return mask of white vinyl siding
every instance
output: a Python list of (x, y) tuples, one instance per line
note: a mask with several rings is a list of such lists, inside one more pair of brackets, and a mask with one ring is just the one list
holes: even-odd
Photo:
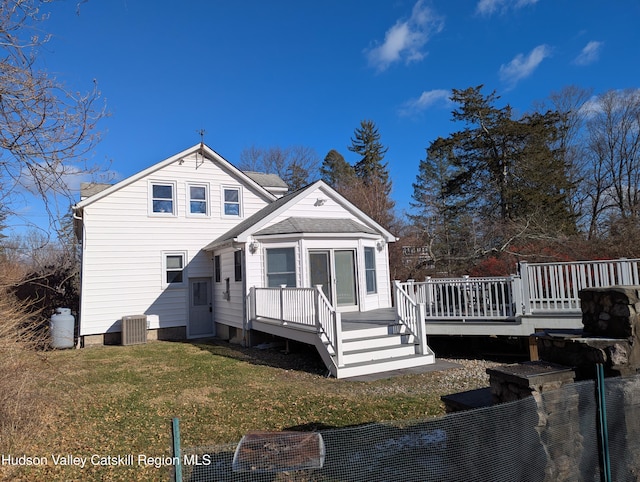
[[(141, 314), (154, 315), (150, 328), (186, 326), (188, 314), (188, 285), (167, 289), (163, 258), (165, 253), (184, 253), (187, 278), (200, 277), (211, 277), (214, 271), (211, 253), (203, 252), (202, 248), (237, 224), (238, 218), (218, 218), (215, 222), (189, 215), (188, 186), (206, 184), (209, 188), (210, 215), (218, 217), (221, 210), (222, 186), (230, 186), (239, 182), (216, 162), (198, 160), (197, 169), (194, 155), (166, 166), (149, 176), (136, 181), (84, 207), (84, 234), (81, 312), (81, 336), (120, 330), (121, 316)], [(152, 184), (173, 185), (173, 216), (152, 213)], [(267, 205), (265, 195), (243, 186), (243, 212), (247, 217)], [(235, 318), (242, 319), (242, 305)]]

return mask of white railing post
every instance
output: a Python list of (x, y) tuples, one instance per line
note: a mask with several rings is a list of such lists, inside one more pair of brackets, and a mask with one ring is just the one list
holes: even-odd
[(320, 318), (320, 292), (322, 288), (322, 285), (315, 285), (314, 298), (314, 313), (316, 329), (319, 334), (322, 328)]
[(285, 324), (284, 315), (284, 289), (286, 288), (286, 284), (282, 285), (280, 285), (279, 299), (280, 305), (280, 320), (281, 324)]
[(511, 289), (513, 300), (513, 304), (515, 308), (513, 315), (516, 316), (520, 316), (524, 314), (524, 306), (522, 280), (522, 275), (519, 276), (515, 275), (510, 277)]
[(415, 302), (416, 300), (415, 284), (415, 280), (413, 279), (408, 279), (406, 283), (407, 285), (407, 293), (411, 299)]
[(418, 343), (419, 343), (418, 350), (419, 354), (423, 355), (428, 354), (426, 331), (426, 307), (424, 303), (418, 303), (416, 306), (416, 323)]
[(255, 286), (251, 286), (249, 290), (249, 308), (248, 313), (249, 317), (248, 321), (249, 321), (248, 325), (250, 326), (252, 321), (256, 319), (256, 290)]
[(632, 275), (631, 264), (628, 259), (622, 258), (619, 264), (622, 283), (624, 285), (629, 285), (633, 284), (632, 281), (633, 277)]
[(341, 313), (337, 311), (333, 311), (333, 316), (332, 316), (334, 327), (335, 344), (334, 348), (335, 352), (336, 364), (339, 368), (340, 367), (344, 366), (343, 361), (342, 331), (341, 317)]
[(526, 261), (522, 261), (519, 263), (520, 269), (520, 294), (522, 302), (522, 315), (530, 315), (532, 311), (531, 310), (530, 289), (529, 284), (529, 271), (528, 264)]

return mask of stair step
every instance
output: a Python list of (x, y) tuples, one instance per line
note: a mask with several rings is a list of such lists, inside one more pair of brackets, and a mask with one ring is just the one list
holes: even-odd
[(404, 369), (430, 365), (435, 363), (435, 355), (432, 353), (425, 355), (413, 355), (384, 360), (346, 364), (338, 369), (336, 377), (341, 379), (377, 373), (381, 373)]
[(397, 334), (395, 335), (386, 335), (371, 337), (365, 337), (343, 340), (343, 351), (349, 351), (370, 349), (384, 347), (398, 346), (413, 343), (413, 337), (409, 335)]
[(357, 338), (361, 338), (374, 337), (388, 335), (390, 331), (389, 327), (385, 325), (380, 325), (380, 326), (358, 329), (342, 330), (342, 337), (343, 341)]
[(414, 344), (398, 344), (394, 346), (386, 346), (374, 348), (368, 348), (352, 350), (343, 350), (343, 361), (345, 365), (363, 362), (368, 362), (393, 358), (415, 355), (415, 350), (416, 348)]

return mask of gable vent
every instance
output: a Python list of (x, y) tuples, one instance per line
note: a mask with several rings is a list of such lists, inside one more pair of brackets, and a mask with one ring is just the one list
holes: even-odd
[(147, 315), (131, 315), (122, 317), (122, 345), (125, 346), (127, 345), (142, 344), (146, 343), (147, 339)]

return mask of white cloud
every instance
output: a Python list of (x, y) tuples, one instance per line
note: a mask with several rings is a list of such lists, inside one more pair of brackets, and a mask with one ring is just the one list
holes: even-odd
[(403, 61), (407, 64), (413, 62), (422, 60), (426, 55), (423, 48), (431, 36), (441, 31), (444, 26), (444, 20), (430, 8), (424, 5), (424, 0), (419, 0), (414, 6), (410, 18), (406, 20), (398, 20), (385, 34), (385, 38), (383, 43), (372, 48), (365, 50), (370, 65), (374, 67), (380, 72), (385, 70), (393, 63)]
[(577, 65), (583, 66), (588, 65), (598, 60), (603, 44), (603, 42), (594, 41), (590, 41), (582, 50), (580, 54), (574, 59), (573, 63)]
[(437, 89), (429, 91), (425, 91), (417, 98), (411, 99), (402, 104), (399, 110), (399, 115), (404, 116), (410, 116), (418, 114), (432, 106), (439, 103), (446, 105), (450, 104), (451, 91), (442, 89)]
[(527, 6), (536, 4), (539, 0), (481, 0), (477, 3), (476, 12), (482, 15), (491, 15), (499, 10), (503, 13), (511, 8), (515, 9), (519, 9)]
[(501, 65), (499, 72), (500, 79), (513, 87), (518, 81), (531, 75), (534, 71), (544, 59), (550, 56), (552, 50), (546, 45), (541, 45), (536, 47), (526, 56), (521, 53), (517, 55), (507, 64)]

